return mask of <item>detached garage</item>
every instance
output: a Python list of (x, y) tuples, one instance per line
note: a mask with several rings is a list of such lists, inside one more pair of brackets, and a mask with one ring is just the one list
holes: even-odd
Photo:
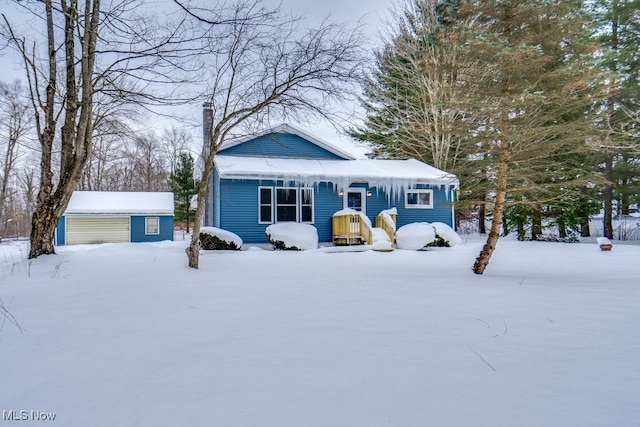
[(173, 240), (173, 233), (174, 197), (172, 192), (111, 192), (89, 191), (75, 191), (72, 196), (65, 212), (61, 218), (56, 229), (55, 245), (62, 245), (129, 242), (147, 242), (167, 240)]

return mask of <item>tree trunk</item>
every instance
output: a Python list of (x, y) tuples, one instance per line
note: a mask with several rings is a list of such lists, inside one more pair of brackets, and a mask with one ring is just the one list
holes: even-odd
[(558, 219), (558, 225), (559, 237), (561, 238), (565, 238), (567, 237), (567, 233), (565, 221), (562, 219)]
[[(213, 173), (213, 162), (217, 149), (217, 145), (213, 144), (209, 141), (205, 141), (205, 144), (210, 150), (204, 160), (205, 162), (201, 181), (199, 186), (198, 193), (196, 214), (193, 223), (191, 242), (186, 251), (189, 261), (188, 263), (189, 267), (199, 269), (199, 259), (200, 241), (199, 236), (205, 207), (207, 187)], [(217, 130), (211, 137), (213, 142), (219, 138)]]
[(629, 207), (630, 203), (629, 202), (628, 197), (624, 196), (619, 199), (618, 201), (618, 213), (619, 215), (628, 216), (630, 212)]
[(478, 224), (479, 222), (479, 233), (482, 234), (486, 234), (486, 227), (485, 223), (486, 219), (486, 205), (487, 204), (483, 203), (479, 205)]
[(611, 239), (613, 238), (612, 212), (613, 208), (613, 154), (607, 154), (605, 160), (605, 178), (609, 181), (605, 184), (603, 196), (604, 200), (604, 236)]
[(517, 232), (518, 240), (524, 240), (526, 237), (525, 225), (523, 221), (519, 218), (517, 224)]
[[(76, 1), (64, 5), (62, 10), (65, 15), (64, 36), (66, 91), (64, 95), (64, 124), (61, 129), (60, 144), (60, 163), (57, 187), (54, 192), (52, 150), (56, 131), (57, 121), (55, 110), (56, 103), (57, 49), (54, 34), (53, 4), (51, 0), (46, 0), (47, 39), (49, 72), (46, 93), (46, 103), (43, 107), (44, 116), (44, 129), (38, 134), (41, 147), (40, 182), (36, 206), (32, 218), (31, 243), (29, 255), (30, 259), (46, 254), (55, 254), (53, 240), (57, 223), (62, 215), (83, 172), (91, 150), (92, 126), (93, 78), (100, 6), (100, 0), (87, 1), (82, 24), (77, 24), (80, 20)], [(80, 36), (82, 40), (82, 58), (77, 64), (75, 57), (76, 50), (75, 39), (78, 26), (83, 27), (84, 33)], [(80, 68), (81, 91), (77, 85), (76, 65)], [(39, 112), (36, 108), (36, 120), (39, 124)]]
[(474, 273), (479, 274), (483, 274), (496, 247), (500, 234), (505, 205), (508, 179), (509, 151), (509, 143), (504, 138), (500, 143), (500, 153), (498, 169), (497, 189), (492, 221), (490, 231), (486, 242), (481, 252), (475, 262), (473, 268)]
[(55, 208), (52, 199), (50, 198), (45, 203), (38, 206), (32, 215), (30, 241), (30, 246), (29, 259), (35, 258), (41, 255), (55, 254), (54, 240), (56, 225), (55, 214), (54, 216)]
[(589, 219), (587, 218), (585, 219), (584, 219), (580, 226), (580, 229), (581, 237), (589, 237), (591, 236), (590, 232), (590, 228)]
[(506, 215), (503, 215), (502, 224), (502, 233), (503, 237), (508, 235), (510, 232), (510, 230), (508, 225), (508, 221)]
[(201, 221), (200, 220), (204, 214), (205, 195), (207, 186), (208, 178), (206, 178), (207, 170), (212, 168), (207, 165), (205, 165), (203, 176), (198, 193), (198, 199), (196, 213), (192, 230), (192, 234), (190, 244), (186, 249), (186, 251), (188, 258), (188, 264), (190, 268), (199, 269), (199, 261), (200, 241), (199, 237), (201, 226)]
[(532, 218), (532, 223), (531, 238), (534, 242), (542, 233), (542, 213), (539, 207), (535, 207), (533, 211)]

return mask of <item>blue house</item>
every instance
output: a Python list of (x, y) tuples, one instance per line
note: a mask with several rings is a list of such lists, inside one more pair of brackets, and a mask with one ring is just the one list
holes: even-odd
[(75, 191), (72, 196), (65, 212), (58, 222), (54, 244), (59, 245), (102, 243), (135, 242), (148, 242), (168, 240), (173, 240), (174, 197), (172, 192), (114, 192), (92, 191)]
[(454, 202), (459, 182), (455, 176), (414, 159), (404, 160), (384, 160), (358, 159), (337, 147), (313, 137), (289, 125), (281, 125), (272, 129), (223, 144), (214, 160), (214, 172), (207, 194), (204, 224), (232, 231), (249, 243), (263, 243), (268, 241), (264, 230), (272, 223), (287, 222), (309, 223), (316, 227), (320, 242), (332, 242), (332, 217), (335, 212), (348, 208), (361, 212), (372, 220), (382, 211), (395, 207), (397, 211), (397, 227), (414, 222), (443, 222), (454, 228), (455, 219)]

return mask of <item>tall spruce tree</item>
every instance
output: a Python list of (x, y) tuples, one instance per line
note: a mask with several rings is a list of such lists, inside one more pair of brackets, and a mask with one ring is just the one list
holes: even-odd
[(510, 201), (527, 204), (536, 211), (541, 203), (556, 200), (570, 189), (576, 189), (588, 184), (591, 179), (588, 168), (577, 168), (566, 159), (585, 153), (587, 140), (592, 132), (592, 124), (586, 112), (591, 104), (594, 93), (590, 45), (585, 31), (586, 21), (580, 1), (562, 0), (551, 2), (539, 0), (525, 1), (508, 0), (497, 2), (473, 2), (478, 24), (464, 39), (468, 55), (476, 65), (469, 69), (466, 102), (476, 124), (475, 137), (486, 143), (487, 155), (493, 160), (488, 170), (494, 180), (492, 225), (486, 242), (473, 267), (474, 273), (483, 274), (500, 237), (504, 211)]
[(382, 49), (376, 52), (376, 61), (374, 69), (363, 84), (364, 94), (361, 101), (367, 115), (366, 122), (362, 127), (351, 132), (352, 136), (371, 145), (373, 149), (372, 156), (387, 158), (417, 158), (442, 169), (453, 170), (466, 133), (463, 127), (464, 112), (456, 105), (457, 92), (461, 90), (460, 71), (466, 65), (462, 51), (456, 43), (456, 33), (467, 21), (457, 16), (457, 0), (405, 0), (398, 8), (387, 28), (389, 36)]
[(598, 33), (602, 48), (603, 66), (608, 73), (606, 80), (607, 96), (602, 105), (603, 114), (600, 123), (602, 132), (603, 173), (608, 182), (603, 186), (604, 216), (604, 235), (613, 239), (613, 202), (617, 198), (619, 213), (625, 213), (630, 203), (638, 202), (638, 178), (640, 150), (640, 138), (637, 131), (640, 108), (640, 39), (640, 0), (598, 0), (593, 3), (595, 19), (598, 25)]
[[(474, 272), (483, 274), (502, 230), (504, 209), (509, 206), (520, 206), (518, 215), (528, 215), (536, 225), (533, 232), (539, 234), (543, 211), (550, 210), (549, 206), (565, 207), (580, 197), (595, 178), (590, 162), (579, 162), (592, 150), (586, 142), (593, 134), (593, 122), (589, 114), (597, 96), (593, 72), (593, 48), (582, 2), (570, 0), (548, 1), (538, 0), (522, 1), (508, 0), (496, 2), (441, 0), (408, 0), (396, 18), (391, 37), (377, 56), (376, 69), (364, 87), (363, 105), (367, 113), (366, 125), (351, 134), (372, 144), (376, 155), (384, 157), (416, 157), (460, 175), (463, 188), (462, 195), (482, 208), (485, 203), (492, 214), (492, 226), (486, 243), (474, 266)], [(430, 141), (447, 141), (447, 157), (438, 156), (445, 151)]]
[(460, 100), (465, 89), (465, 70), (472, 66), (460, 41), (461, 35), (469, 31), (474, 24), (472, 8), (463, 8), (459, 0), (405, 0), (400, 2), (385, 30), (390, 35), (376, 54), (375, 67), (364, 82), (361, 102), (367, 116), (363, 126), (351, 132), (351, 136), (372, 146), (371, 156), (381, 158), (416, 158), (457, 175), (465, 185), (458, 198), (459, 213), (468, 209), (478, 212), (479, 230), (484, 233), (484, 203), (489, 190), (484, 157), (476, 155), (477, 148), (471, 136), (470, 122)]
[(181, 153), (174, 171), (170, 176), (170, 186), (175, 196), (175, 218), (177, 222), (185, 222), (187, 234), (190, 230), (191, 220), (194, 216), (191, 203), (192, 197), (198, 193), (199, 182), (194, 177), (194, 160), (191, 154), (187, 153)]

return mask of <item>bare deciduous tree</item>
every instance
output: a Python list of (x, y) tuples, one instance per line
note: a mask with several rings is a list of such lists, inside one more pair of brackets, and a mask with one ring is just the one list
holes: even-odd
[(358, 32), (326, 21), (316, 28), (304, 29), (299, 21), (285, 16), (277, 9), (267, 10), (260, 1), (240, 2), (228, 10), (206, 10), (174, 0), (183, 7), (207, 30), (209, 52), (203, 57), (205, 70), (210, 76), (205, 99), (207, 104), (206, 138), (204, 142), (203, 168), (191, 243), (187, 250), (190, 268), (199, 268), (199, 232), (205, 206), (205, 195), (213, 170), (213, 161), (222, 144), (236, 132), (252, 124), (265, 123), (270, 119), (292, 117), (305, 121), (312, 115), (329, 115), (326, 107), (331, 99), (345, 97), (363, 65), (362, 44)]
[[(22, 33), (3, 15), (3, 27), (1, 33), (23, 57), (41, 152), (38, 194), (36, 207), (32, 217), (30, 258), (55, 253), (53, 238), (56, 225), (81, 177), (92, 151), (93, 135), (99, 115), (94, 101), (97, 92), (112, 100), (124, 100), (140, 102), (160, 102), (165, 94), (158, 90), (157, 84), (180, 81), (179, 74), (187, 71), (182, 64), (182, 59), (193, 54), (192, 50), (179, 48), (189, 42), (195, 43), (183, 25), (184, 11), (177, 14), (160, 14), (142, 0), (119, 0), (103, 6), (99, 0), (44, 0), (16, 4), (33, 15), (35, 22), (42, 22), (46, 30), (42, 34), (30, 27)], [(45, 50), (44, 58), (39, 55)]]
[(24, 87), (17, 81), (11, 84), (0, 82), (0, 203), (0, 222), (6, 225), (5, 210), (6, 201), (10, 188), (10, 179), (16, 167), (19, 156), (19, 146), (27, 134), (32, 128), (29, 115), (29, 106), (24, 96)]

